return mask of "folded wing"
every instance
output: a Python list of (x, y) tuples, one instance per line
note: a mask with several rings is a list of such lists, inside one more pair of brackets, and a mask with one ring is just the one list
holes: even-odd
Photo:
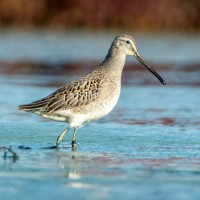
[(39, 112), (50, 114), (58, 110), (70, 109), (75, 107), (89, 104), (91, 102), (95, 101), (95, 100), (98, 96), (98, 91), (100, 88), (100, 79), (88, 79), (84, 78), (76, 81), (70, 82), (72, 83), (67, 84), (53, 93), (46, 97), (42, 99), (33, 102), (29, 104), (19, 106), (19, 110), (22, 110), (35, 113), (36, 112), (41, 113)]

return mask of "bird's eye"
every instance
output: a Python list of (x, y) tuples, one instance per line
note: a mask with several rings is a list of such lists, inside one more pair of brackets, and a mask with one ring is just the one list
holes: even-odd
[(128, 40), (126, 40), (126, 44), (130, 44), (130, 41)]

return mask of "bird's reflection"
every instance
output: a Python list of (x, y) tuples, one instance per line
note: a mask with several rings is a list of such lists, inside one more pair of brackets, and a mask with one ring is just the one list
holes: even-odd
[(58, 160), (59, 165), (66, 171), (66, 176), (70, 179), (79, 179), (81, 178), (81, 174), (77, 165), (77, 159), (79, 155), (79, 153), (75, 150), (71, 149), (73, 150), (70, 152), (65, 152), (59, 149), (57, 149), (56, 152), (56, 156)]

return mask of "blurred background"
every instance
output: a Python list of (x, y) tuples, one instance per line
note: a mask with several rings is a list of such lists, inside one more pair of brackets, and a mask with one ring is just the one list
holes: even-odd
[[(72, 70), (71, 65), (73, 69), (91, 67), (98, 64), (104, 57), (111, 42), (116, 35), (120, 33), (128, 33), (134, 36), (138, 45), (139, 52), (147, 60), (157, 65), (159, 70), (169, 70), (169, 69), (198, 72), (200, 60), (199, 54), (200, 8), (200, 2), (197, 0), (175, 0), (171, 1), (163, 0), (158, 1), (138, 0), (113, 0), (108, 1), (104, 0), (99, 0), (92, 2), (89, 0), (59, 0), (55, 1), (51, 0), (34, 0), (30, 1), (24, 0), (0, 0), (0, 41), (1, 45), (0, 54), (0, 72), (3, 73), (56, 73), (63, 74), (64, 71)], [(167, 77), (169, 84), (188, 83), (192, 81), (199, 85), (199, 78), (195, 77), (196, 73), (191, 76), (193, 80), (183, 80), (175, 79), (171, 76)], [(144, 68), (133, 65), (132, 61), (132, 65), (126, 69), (142, 70)]]
[(108, 0), (110, 1), (102, 0), (96, 0), (94, 3), (89, 0), (76, 0), (72, 1), (68, 0), (39, 0), (41, 1), (34, 0), (30, 1), (24, 0), (9, 0), (11, 1), (1, 0), (0, 3), (0, 23), (1, 27), (42, 28), (49, 27), (57, 29), (59, 28), (66, 29), (76, 28), (79, 29), (111, 29), (115, 28), (120, 29), (130, 29), (134, 31), (192, 31), (200, 31), (200, 23), (199, 19), (200, 15), (200, 2), (197, 0), (186, 1), (188, 0), (169, 0), (171, 1), (163, 0), (158, 1), (152, 0), (153, 1), (143, 0)]
[[(200, 6), (199, 0), (175, 0), (171, 1), (163, 0), (158, 1), (138, 0), (113, 0), (108, 1), (104, 0), (99, 0), (92, 2), (89, 0), (59, 0), (55, 1), (51, 0), (34, 0), (30, 1), (24, 0), (0, 0), (0, 40), (1, 44), (0, 55), (0, 72), (5, 73), (40, 73), (46, 71), (45, 73), (62, 73), (66, 70), (71, 70), (70, 67), (73, 62), (73, 68), (87, 65), (89, 67), (99, 63), (103, 59), (112, 40), (119, 33), (128, 33), (134, 36), (138, 44), (138, 48), (145, 59), (156, 64), (163, 69), (176, 68), (177, 71), (177, 65), (182, 65), (182, 69), (187, 71), (199, 69), (199, 64), (200, 60), (199, 56)], [(143, 70), (135, 66), (130, 66), (131, 69)], [(177, 80), (171, 80), (170, 83), (175, 83)]]

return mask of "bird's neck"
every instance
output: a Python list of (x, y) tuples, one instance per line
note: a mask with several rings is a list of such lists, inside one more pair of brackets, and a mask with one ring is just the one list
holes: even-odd
[(117, 76), (121, 75), (123, 68), (125, 64), (126, 56), (124, 53), (118, 52), (111, 52), (109, 51), (103, 62), (102, 62), (100, 66), (107, 68), (107, 71), (108, 69), (110, 74), (112, 73)]

